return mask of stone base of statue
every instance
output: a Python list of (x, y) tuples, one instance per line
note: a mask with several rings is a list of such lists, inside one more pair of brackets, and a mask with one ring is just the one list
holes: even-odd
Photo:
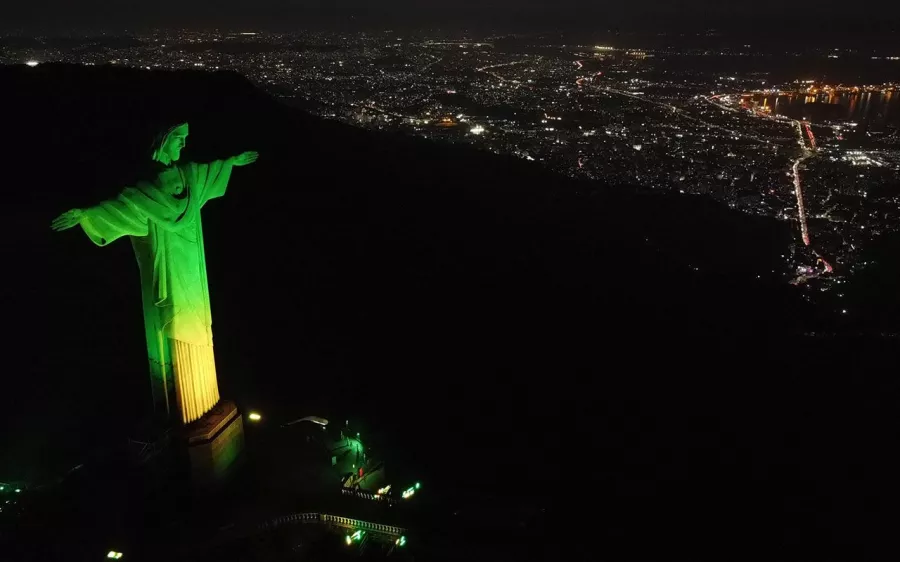
[(195, 421), (185, 427), (185, 436), (187, 444), (191, 473), (194, 484), (200, 487), (214, 486), (224, 481), (241, 455), (244, 445), (244, 437), (242, 416), (233, 402), (222, 399), (214, 408)]

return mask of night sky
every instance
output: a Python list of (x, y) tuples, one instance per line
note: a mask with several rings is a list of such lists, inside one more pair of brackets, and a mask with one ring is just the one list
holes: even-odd
[[(900, 3), (851, 3), (845, 0), (827, 0), (811, 3), (764, 0), (752, 3), (722, 2), (715, 0), (647, 0), (640, 2), (620, 2), (588, 0), (455, 0), (451, 1), (391, 0), (376, 2), (368, 0), (253, 0), (207, 0), (142, 2), (137, 0), (41, 0), (29, 1), (16, 0), (4, 6), (2, 28), (62, 30), (81, 28), (137, 29), (159, 26), (210, 26), (278, 28), (286, 30), (315, 27), (345, 29), (392, 26), (403, 28), (423, 26), (451, 29), (463, 28), (531, 31), (553, 29), (587, 32), (612, 28), (673, 31), (714, 27), (763, 35), (771, 30), (795, 27), (796, 32), (827, 39), (831, 32), (849, 31), (862, 35), (873, 31), (896, 32), (900, 27)], [(826, 34), (810, 25), (833, 25)]]

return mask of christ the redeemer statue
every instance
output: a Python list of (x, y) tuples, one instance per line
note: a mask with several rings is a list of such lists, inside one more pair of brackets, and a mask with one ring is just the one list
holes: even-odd
[(95, 244), (104, 246), (124, 236), (130, 236), (140, 269), (144, 317), (154, 399), (171, 416), (170, 396), (174, 382), (174, 394), (181, 420), (186, 423), (196, 420), (212, 409), (219, 400), (212, 340), (210, 305), (200, 210), (211, 199), (224, 195), (233, 167), (252, 164), (259, 156), (255, 151), (211, 163), (178, 163), (189, 132), (186, 122), (171, 128), (159, 138), (152, 155), (157, 167), (154, 178), (126, 188), (115, 198), (86, 209), (71, 209), (53, 220), (52, 229), (59, 231), (79, 225)]

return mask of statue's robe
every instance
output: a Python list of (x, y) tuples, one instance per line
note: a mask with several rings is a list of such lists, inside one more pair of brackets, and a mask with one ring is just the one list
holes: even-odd
[(183, 423), (190, 423), (210, 410), (219, 400), (213, 349), (210, 307), (200, 209), (211, 199), (224, 195), (233, 165), (225, 160), (207, 164), (190, 163), (164, 168), (155, 180), (124, 189), (117, 197), (85, 210), (81, 222), (83, 230), (96, 245), (104, 246), (124, 236), (130, 236), (140, 269), (144, 316), (154, 398), (168, 413), (173, 406), (170, 402), (173, 394)]

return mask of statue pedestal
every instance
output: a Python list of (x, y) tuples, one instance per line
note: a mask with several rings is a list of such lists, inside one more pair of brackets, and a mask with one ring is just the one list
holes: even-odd
[(244, 438), (242, 417), (233, 402), (222, 400), (211, 410), (194, 422), (185, 427), (185, 431), (193, 483), (202, 487), (214, 485), (223, 481), (243, 450)]

